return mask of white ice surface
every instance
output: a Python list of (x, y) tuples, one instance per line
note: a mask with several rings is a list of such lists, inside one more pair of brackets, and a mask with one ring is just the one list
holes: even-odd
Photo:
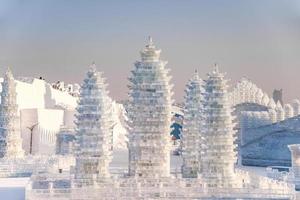
[(25, 188), (29, 180), (29, 178), (1, 178), (0, 181), (0, 200), (25, 200)]

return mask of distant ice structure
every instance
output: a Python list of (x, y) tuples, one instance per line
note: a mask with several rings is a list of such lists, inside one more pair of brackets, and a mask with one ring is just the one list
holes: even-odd
[(277, 90), (279, 89), (274, 89), (273, 92), (273, 98), (275, 103), (280, 102), (281, 105), (283, 105), (283, 89)]
[(201, 147), (203, 144), (202, 138), (203, 126), (203, 91), (204, 93), (203, 85), (203, 81), (199, 77), (198, 73), (196, 71), (192, 78), (191, 78), (186, 86), (185, 93), (184, 119), (183, 122), (182, 147), (182, 156), (183, 160), (182, 171), (182, 176), (185, 178), (193, 178), (197, 177), (199, 172), (201, 169), (200, 165), (202, 157), (201, 153)]
[(22, 148), (22, 140), (20, 130), (20, 119), (18, 113), (18, 106), (16, 100), (16, 85), (12, 74), (9, 68), (5, 74), (4, 80), (2, 83), (1, 104), (0, 107), (0, 158), (5, 158), (9, 159), (20, 158), (24, 156), (24, 152)]
[(267, 106), (269, 103), (270, 99), (266, 93), (265, 93), (253, 83), (249, 80), (245, 78), (241, 78), (243, 79), (237, 83), (233, 89), (231, 93), (229, 93), (229, 98), (232, 105), (236, 105), (247, 102), (248, 103), (254, 103), (261, 104), (265, 106)]
[(278, 101), (276, 105), (276, 108), (275, 109), (277, 113), (277, 120), (279, 121), (283, 121), (285, 119), (285, 115), (284, 111), (280, 102)]
[(294, 101), (293, 99), (292, 105), (294, 113), (294, 116), (300, 115), (300, 101), (296, 99)]
[[(256, 118), (257, 124), (250, 121), (247, 127), (251, 127), (251, 124), (254, 125), (252, 128), (262, 125), (271, 124), (277, 122), (282, 121), (286, 119), (291, 118), (300, 114), (300, 104), (299, 100), (294, 100), (292, 104), (293, 105), (287, 104), (282, 105), (279, 100), (277, 103), (259, 88), (253, 83), (249, 79), (244, 78), (237, 83), (229, 95), (232, 106), (236, 108), (237, 106), (239, 111), (241, 106), (243, 107), (242, 111), (246, 111), (241, 115), (237, 114), (239, 120), (246, 115), (250, 118)], [(259, 115), (259, 111), (267, 111), (269, 116), (269, 120), (267, 120), (265, 114)], [(276, 117), (273, 115), (276, 110)], [(257, 113), (251, 113), (255, 111)], [(264, 122), (260, 122), (261, 119)]]
[[(253, 154), (256, 148), (260, 148), (262, 146), (267, 148), (267, 146), (277, 142), (272, 140), (277, 136), (275, 135), (271, 136), (272, 127), (277, 127), (276, 123), (285, 123), (286, 120), (292, 120), (300, 114), (300, 104), (299, 100), (295, 100), (290, 104), (286, 104), (282, 105), (279, 100), (277, 103), (264, 92), (248, 79), (244, 78), (236, 84), (229, 95), (231, 104), (234, 109), (234, 112), (237, 117), (237, 124), (235, 128), (238, 130), (238, 138), (237, 142), (241, 149), (239, 152), (239, 162), (241, 165), (242, 157), (246, 154), (252, 158), (261, 154)], [(248, 159), (243, 163), (264, 165), (274, 159), (262, 161), (258, 156), (256, 160), (251, 161)], [(252, 134), (253, 130), (260, 134), (262, 138), (260, 141)], [(245, 143), (245, 141), (251, 138), (253, 139), (253, 144), (249, 145), (249, 141)], [(262, 137), (262, 130), (266, 130), (267, 132), (265, 137)], [(287, 137), (297, 138), (297, 135), (290, 134)], [(262, 149), (261, 152), (268, 152), (268, 149)], [(289, 160), (282, 160), (281, 162), (285, 163), (289, 162)], [(285, 149), (283, 155), (287, 156), (287, 152)], [(267, 142), (263, 144), (259, 145), (261, 141)], [(269, 125), (271, 131), (267, 131)], [(270, 139), (269, 141), (266, 141), (266, 137)], [(277, 133), (278, 137), (280, 137), (280, 133)]]
[(271, 124), (272, 123), (276, 123), (277, 121), (277, 114), (275, 110), (274, 109), (270, 109), (272, 110), (269, 110), (269, 115)]
[(74, 84), (70, 84), (64, 85), (66, 84), (62, 81), (57, 81), (56, 83), (52, 83), (52, 87), (55, 89), (59, 90), (63, 92), (66, 92), (71, 95), (75, 97), (78, 97), (80, 92), (79, 93), (80, 85), (76, 83)]
[(130, 95), (128, 113), (130, 131), (129, 136), (129, 172), (130, 176), (143, 177), (150, 177), (154, 178), (163, 177), (168, 177), (170, 173), (170, 142), (171, 108), (173, 102), (171, 90), (173, 86), (169, 83), (171, 78), (168, 74), (170, 70), (165, 68), (167, 62), (160, 60), (160, 56), (161, 50), (157, 50), (153, 43), (152, 39), (150, 36), (148, 43), (144, 49), (140, 52), (141, 56), (141, 61), (136, 61), (134, 69), (130, 78), (129, 95)]
[[(272, 123), (271, 121), (274, 116), (274, 122), (276, 122), (277, 116), (276, 112), (274, 111), (273, 113), (269, 112), (265, 111), (243, 111), (240, 113), (240, 117), (239, 120), (241, 129), (252, 128), (258, 127)], [(272, 114), (273, 114), (275, 115), (273, 116)]]
[(128, 147), (128, 129), (127, 122), (128, 120), (127, 113), (123, 105), (114, 101), (112, 103), (112, 109), (113, 131), (113, 148), (116, 149), (127, 149)]
[(89, 186), (101, 181), (106, 178), (110, 177), (109, 168), (108, 168), (112, 158), (113, 143), (112, 127), (113, 129), (112, 112), (112, 101), (108, 95), (107, 86), (101, 72), (96, 71), (96, 66), (93, 64), (90, 68), (84, 81), (81, 87), (79, 102), (77, 108), (76, 120), (75, 149), (76, 164), (75, 167), (75, 180), (76, 187)]
[(291, 118), (294, 117), (294, 112), (293, 107), (289, 104), (285, 104), (284, 107), (285, 119)]

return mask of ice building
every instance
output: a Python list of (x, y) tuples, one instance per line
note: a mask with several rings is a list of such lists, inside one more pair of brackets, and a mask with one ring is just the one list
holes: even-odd
[(144, 177), (168, 177), (170, 173), (170, 139), (169, 135), (170, 131), (171, 119), (172, 94), (171, 90), (173, 86), (169, 83), (171, 78), (168, 74), (169, 70), (165, 67), (168, 62), (160, 60), (160, 56), (161, 50), (157, 50), (150, 36), (148, 43), (140, 53), (141, 57), (141, 61), (136, 61), (134, 70), (132, 70), (132, 76), (129, 78), (130, 84), (128, 116), (130, 123), (129, 125), (131, 129), (129, 133), (129, 173), (131, 176)]
[(205, 148), (203, 149), (202, 170), (202, 176), (209, 187), (219, 187), (232, 188), (236, 187), (235, 183), (236, 179), (234, 171), (234, 167), (237, 161), (235, 147), (236, 149), (235, 138), (235, 134), (233, 120), (233, 116), (231, 115), (232, 109), (228, 97), (227, 88), (228, 90), (227, 82), (224, 78), (224, 75), (218, 71), (218, 67), (216, 65), (215, 68), (212, 72), (208, 74), (208, 78), (205, 82), (204, 105), (205, 114), (203, 135), (205, 143)]
[(203, 141), (202, 142), (203, 116), (203, 81), (199, 77), (197, 70), (193, 77), (189, 81), (186, 86), (185, 93), (184, 118), (183, 123), (182, 146), (182, 156), (183, 160), (182, 171), (182, 176), (186, 178), (196, 178), (200, 170), (201, 160), (201, 148)]
[(113, 127), (112, 118), (112, 102), (108, 95), (107, 86), (101, 72), (96, 71), (96, 66), (93, 64), (87, 73), (87, 76), (84, 80), (81, 89), (78, 106), (77, 105), (75, 144), (75, 155), (76, 159), (75, 172), (75, 184), (80, 187), (92, 185), (96, 182), (102, 181), (102, 179), (110, 177), (109, 168), (113, 145), (112, 125)]

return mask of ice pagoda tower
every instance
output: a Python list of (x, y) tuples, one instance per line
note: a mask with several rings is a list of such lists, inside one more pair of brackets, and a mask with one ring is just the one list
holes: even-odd
[(96, 67), (94, 63), (90, 68), (82, 85), (78, 104), (77, 108), (76, 121), (75, 148), (76, 165), (75, 168), (75, 181), (79, 186), (86, 185), (93, 185), (93, 183), (110, 177), (109, 168), (109, 164), (112, 158), (112, 120), (111, 114), (112, 102), (108, 95), (107, 86), (105, 80), (100, 72), (96, 71)]
[(152, 41), (151, 37), (149, 37), (149, 41), (145, 48), (140, 52), (141, 56), (141, 61), (136, 62), (131, 78), (129, 78), (130, 84), (128, 116), (129, 120), (129, 125), (131, 129), (129, 135), (129, 174), (132, 176), (157, 178), (170, 176), (170, 134), (171, 116), (172, 94), (171, 89), (172, 87), (169, 82), (171, 78), (168, 74), (169, 70), (165, 68), (167, 62), (160, 60), (160, 56), (161, 50), (157, 50)]
[(20, 130), (20, 119), (18, 113), (18, 106), (16, 102), (16, 84), (13, 76), (9, 68), (5, 74), (2, 84), (1, 102), (0, 109), (0, 158), (19, 158), (24, 156), (24, 152), (22, 148), (22, 142)]
[(196, 71), (192, 79), (191, 78), (186, 86), (185, 93), (184, 120), (183, 123), (182, 146), (182, 151), (183, 149), (182, 155), (183, 159), (182, 172), (182, 176), (185, 178), (196, 178), (198, 174), (199, 170), (199, 164), (200, 166), (199, 160), (201, 160), (201, 156), (199, 152), (201, 152), (202, 138), (201, 133), (203, 124), (203, 81), (199, 77), (197, 71)]
[(205, 82), (204, 107), (205, 119), (203, 136), (205, 141), (205, 147), (202, 158), (203, 161), (202, 166), (202, 177), (208, 187), (229, 188), (235, 187), (235, 174), (234, 167), (237, 161), (235, 139), (234, 123), (233, 122), (232, 109), (228, 100), (227, 84), (227, 80), (224, 79), (224, 75), (218, 71), (217, 65), (215, 65), (215, 69), (210, 73), (208, 74), (208, 78)]

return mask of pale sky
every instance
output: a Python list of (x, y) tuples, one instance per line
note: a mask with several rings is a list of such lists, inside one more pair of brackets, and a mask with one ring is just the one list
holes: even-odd
[(88, 0), (0, 0), (0, 73), (4, 73), (5, 67), (10, 66), (16, 76), (43, 76), (49, 83), (59, 80), (81, 83), (90, 64), (95, 61), (99, 70), (104, 72), (108, 82), (111, 96), (117, 100), (126, 99), (128, 91), (127, 86), (128, 82), (127, 78), (133, 68), (133, 63), (139, 59), (139, 52), (145, 45), (148, 35), (152, 36), (156, 46), (162, 49), (162, 58), (169, 61), (167, 67), (171, 69), (172, 81), (175, 86), (174, 90), (176, 100), (181, 102), (186, 82), (197, 68), (202, 79), (211, 70), (214, 63), (218, 63), (221, 71), (227, 72), (227, 78), (231, 79), (233, 83), (245, 76), (270, 94), (274, 88), (283, 88), (286, 102), (296, 98), (300, 98), (300, 0), (194, 0), (151, 0), (147, 1), (135, 0), (104, 1)]

